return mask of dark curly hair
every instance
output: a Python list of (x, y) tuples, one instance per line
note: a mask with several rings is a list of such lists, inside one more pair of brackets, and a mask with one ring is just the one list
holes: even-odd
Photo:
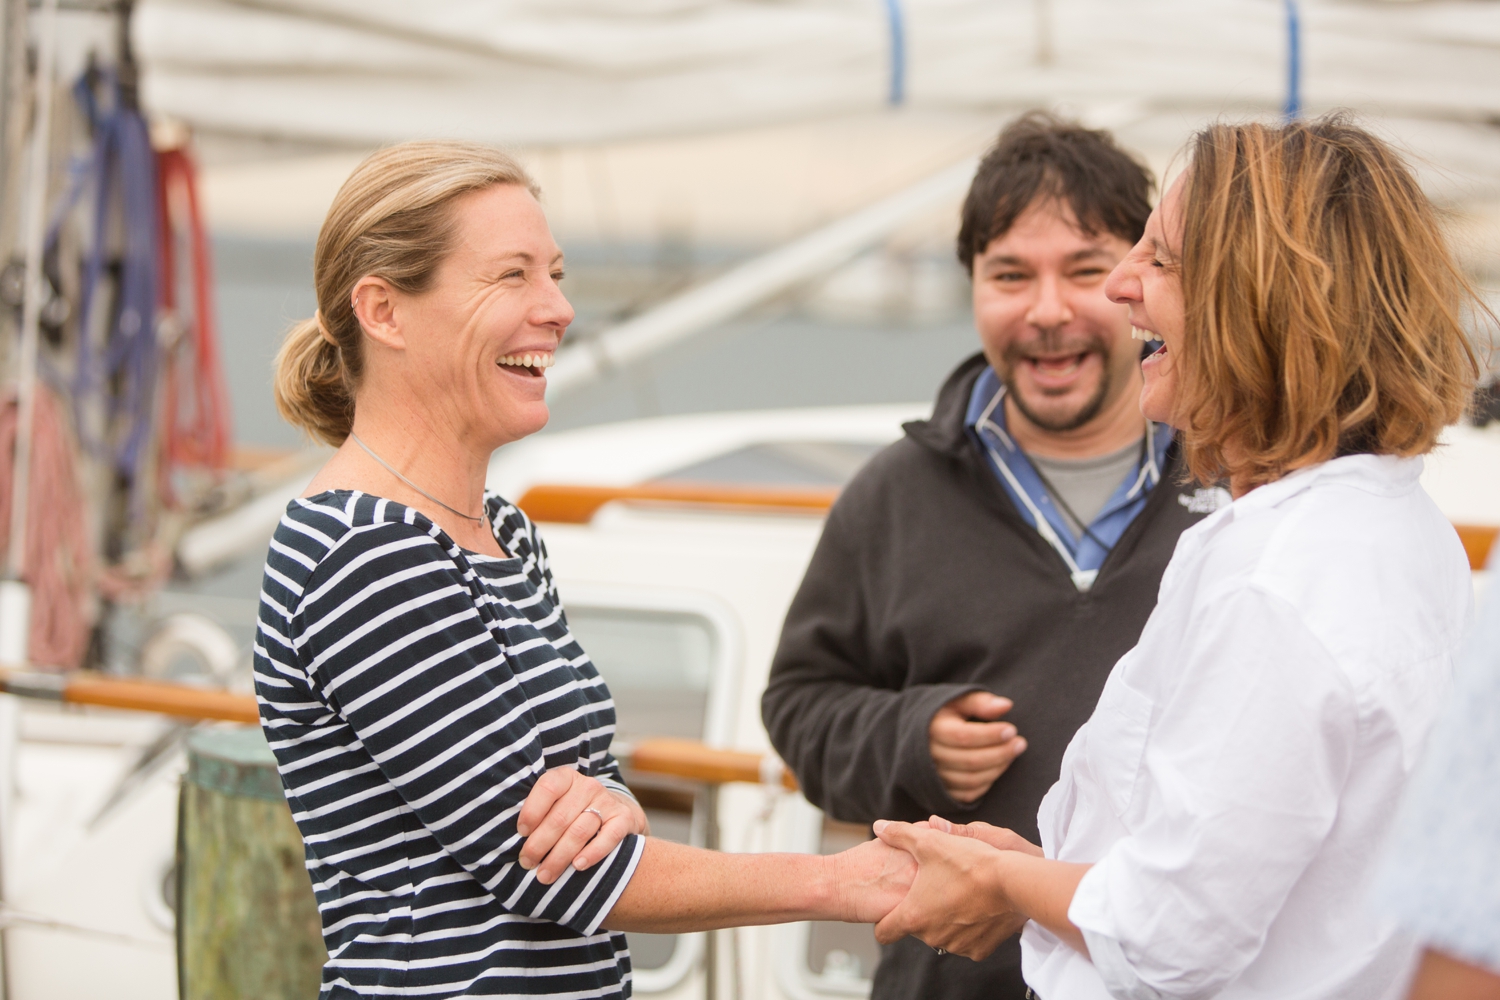
[(973, 260), (995, 239), (1004, 235), (1027, 208), (1040, 198), (1055, 198), (1069, 205), (1080, 226), (1091, 236), (1106, 231), (1133, 245), (1140, 239), (1151, 210), (1150, 197), (1155, 183), (1149, 170), (1118, 146), (1108, 132), (1090, 129), (1043, 111), (1028, 112), (1007, 126), (983, 157), (964, 202), (956, 253), (961, 264), (972, 274)]

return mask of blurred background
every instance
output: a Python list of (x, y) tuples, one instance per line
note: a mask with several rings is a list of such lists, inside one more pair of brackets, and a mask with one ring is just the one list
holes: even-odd
[[(398, 0), (247, 3), (153, 0), (136, 5), (131, 33), (147, 113), (190, 128), (202, 163), (205, 215), (214, 238), (221, 328), (237, 444), (293, 448), (299, 440), (270, 407), (268, 363), (286, 323), (311, 313), (310, 252), (325, 206), (353, 165), (375, 144), (423, 135), (461, 136), (508, 145), (532, 168), (570, 268), (566, 288), (580, 315), (568, 338), (576, 345), (747, 259), (819, 228), (981, 151), (1008, 118), (1029, 107), (1051, 107), (1112, 130), (1161, 175), (1192, 130), (1210, 119), (1281, 114), (1290, 100), (1308, 115), (1346, 107), (1399, 142), (1419, 165), (1428, 190), (1450, 216), (1476, 281), (1495, 287), (1500, 250), (1500, 10), (1493, 2), (1430, 2), (1226, 0), (797, 0), (793, 2), (670, 0), (403, 4)], [(961, 184), (854, 257), (674, 346), (556, 402), (553, 430), (626, 417), (713, 410), (930, 399), (943, 373), (972, 349), (966, 278), (952, 256)]]

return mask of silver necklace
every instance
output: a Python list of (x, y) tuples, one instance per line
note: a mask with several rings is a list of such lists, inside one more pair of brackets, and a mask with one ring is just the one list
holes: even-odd
[(377, 454), (351, 431), (349, 435), (367, 454), (393, 475), (420, 494), (451, 513), (464, 519), (481, 525), (484, 520), (484, 515), (470, 516), (448, 505), (423, 489), (394, 468)]

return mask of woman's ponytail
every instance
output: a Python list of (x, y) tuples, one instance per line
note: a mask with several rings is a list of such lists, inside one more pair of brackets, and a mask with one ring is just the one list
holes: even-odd
[(351, 293), (363, 276), (378, 276), (405, 293), (418, 294), (429, 286), (440, 262), (450, 253), (455, 224), (451, 203), (462, 194), (502, 184), (520, 185), (536, 196), (540, 192), (522, 167), (506, 153), (474, 143), (448, 140), (407, 142), (375, 152), (358, 166), (336, 195), (319, 235), (314, 256), (314, 283), (320, 310), (313, 318), (298, 323), (289, 330), (275, 360), (274, 395), (280, 416), (312, 436), (338, 448), (352, 432), (356, 395), (364, 371), (363, 335), (351, 303)]
[(353, 427), (354, 403), (339, 347), (326, 337), (318, 317), (297, 322), (288, 332), (275, 360), (274, 394), (278, 411), (286, 421), (301, 428), (314, 437), (336, 447), (343, 444)]

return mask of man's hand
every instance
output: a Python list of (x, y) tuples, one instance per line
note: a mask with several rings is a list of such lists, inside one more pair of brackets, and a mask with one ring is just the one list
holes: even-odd
[(517, 818), (517, 831), (527, 839), (518, 862), (523, 869), (537, 868), (537, 880), (546, 885), (556, 881), (570, 864), (581, 871), (602, 861), (629, 833), (649, 834), (649, 825), (643, 810), (634, 799), (613, 792), (595, 779), (582, 774), (572, 767), (560, 766), (545, 773), (532, 788)]
[(875, 923), (887, 915), (906, 895), (917, 873), (916, 861), (910, 854), (890, 847), (878, 840), (873, 840), (825, 859), (831, 868), (836, 896), (836, 919), (854, 923)]
[(980, 961), (1024, 926), (1028, 918), (1015, 910), (1006, 897), (998, 863), (1006, 854), (977, 838), (947, 834), (927, 824), (876, 823), (876, 831), (882, 842), (911, 854), (919, 865), (914, 883), (902, 901), (878, 923), (875, 930), (878, 942), (886, 945), (912, 934), (932, 947)]
[(1026, 748), (1026, 742), (1011, 723), (997, 721), (1014, 706), (1011, 700), (983, 691), (966, 694), (950, 702), (935, 713), (929, 727), (929, 747), (939, 778), (950, 796), (961, 803), (972, 803), (985, 794), (994, 782)]

